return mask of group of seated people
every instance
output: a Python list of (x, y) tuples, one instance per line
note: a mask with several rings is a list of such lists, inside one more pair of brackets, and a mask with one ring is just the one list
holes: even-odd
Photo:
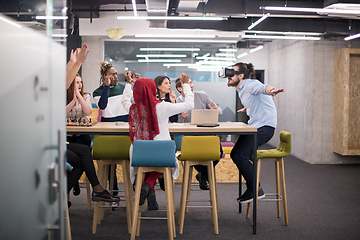
[[(163, 75), (157, 76), (154, 80), (147, 78), (142, 78), (134, 71), (132, 75), (129, 71), (124, 74), (127, 84), (119, 83), (116, 69), (110, 64), (102, 62), (100, 70), (100, 85), (93, 93), (93, 98), (102, 112), (101, 121), (111, 122), (120, 121), (128, 121), (131, 141), (138, 140), (171, 140), (168, 127), (168, 122), (189, 122), (191, 118), (191, 109), (218, 109), (219, 115), (223, 113), (220, 107), (215, 104), (205, 92), (193, 91), (193, 85), (188, 75), (183, 73), (174, 83), (181, 96), (176, 97), (175, 92), (171, 90), (171, 83), (169, 78)], [(281, 88), (277, 89), (250, 77), (255, 73), (254, 66), (250, 63), (237, 62), (232, 67), (233, 74), (226, 76), (228, 86), (235, 88), (244, 108), (238, 111), (245, 111), (250, 118), (248, 124), (257, 128), (257, 145), (253, 146), (252, 136), (248, 135), (240, 136), (236, 142), (230, 154), (231, 158), (246, 181), (246, 191), (236, 200), (241, 203), (252, 202), (254, 194), (253, 167), (251, 162), (253, 147), (257, 148), (272, 139), (277, 123), (277, 111), (272, 97), (285, 90)], [(73, 188), (83, 172), (85, 172), (93, 188), (92, 199), (97, 201), (120, 202), (115, 192), (113, 196), (99, 184), (91, 157), (91, 139), (87, 136), (68, 136), (67, 160), (73, 168), (68, 175), (68, 192)], [(89, 52), (86, 45), (71, 52), (70, 59), (67, 65), (67, 75), (66, 79), (67, 93), (67, 103), (66, 110), (68, 118), (85, 118), (92, 113), (90, 94), (85, 94), (82, 79), (77, 73)], [(154, 186), (159, 178), (160, 188), (164, 189), (161, 174), (156, 172), (146, 174), (141, 190), (141, 206), (147, 198), (149, 210), (158, 210), (158, 205), (156, 201)], [(196, 176), (201, 189), (208, 190), (207, 175), (207, 168), (203, 166), (194, 166), (198, 172)], [(132, 183), (134, 181), (137, 170), (131, 167), (130, 172)], [(173, 170), (173, 177), (177, 179), (179, 172), (179, 165)], [(260, 186), (258, 194), (259, 198), (265, 198), (265, 194)], [(132, 144), (129, 151), (131, 162), (132, 150)], [(117, 184), (114, 184), (114, 190), (117, 190)], [(113, 182), (117, 183), (116, 174)], [(218, 153), (222, 156), (222, 150)]]
[[(101, 78), (99, 87), (93, 91), (93, 99), (102, 111), (101, 122), (116, 122), (120, 121), (129, 122), (129, 127), (136, 130), (129, 133), (132, 142), (137, 139), (146, 140), (171, 140), (168, 128), (168, 122), (190, 122), (190, 110), (194, 108), (205, 109), (205, 108), (218, 109), (220, 115), (222, 111), (210, 98), (205, 92), (194, 91), (192, 82), (187, 74), (183, 74), (175, 81), (177, 89), (181, 95), (176, 98), (175, 92), (171, 90), (170, 78), (164, 75), (157, 76), (154, 80), (147, 78), (140, 78), (139, 73), (128, 71), (124, 74), (127, 84), (119, 83), (116, 69), (112, 65), (101, 61), (100, 72)], [(89, 135), (67, 135), (67, 162), (72, 166), (72, 170), (68, 173), (68, 193), (72, 188), (75, 195), (79, 194), (78, 181), (84, 171), (93, 188), (92, 201), (120, 202), (117, 196), (118, 185), (114, 184), (114, 194), (112, 195), (99, 184), (91, 156), (91, 139)], [(66, 114), (71, 120), (86, 119), (92, 112), (91, 94), (84, 92), (84, 86), (81, 76), (72, 68), (78, 69), (85, 60), (89, 51), (85, 45), (71, 52), (70, 59), (67, 65), (67, 99)], [(141, 206), (147, 198), (149, 210), (158, 210), (158, 205), (156, 201), (154, 185), (159, 181), (161, 190), (165, 190), (163, 178), (160, 173), (154, 172), (146, 175), (141, 191)], [(206, 166), (194, 166), (198, 172), (197, 177), (201, 189), (208, 190)], [(131, 181), (135, 181), (136, 169), (131, 167), (130, 171)], [(179, 164), (173, 171), (173, 178), (177, 178), (179, 174)], [(113, 182), (117, 183), (116, 168), (109, 171), (115, 171), (115, 178)], [(70, 74), (74, 75), (72, 81), (68, 79)], [(130, 159), (132, 150), (131, 146), (130, 151)]]

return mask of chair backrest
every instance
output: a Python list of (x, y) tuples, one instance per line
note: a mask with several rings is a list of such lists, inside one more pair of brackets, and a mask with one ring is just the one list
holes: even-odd
[(175, 145), (176, 143), (176, 149), (177, 151), (181, 151), (182, 137), (183, 139), (184, 135), (174, 135)]
[(179, 158), (181, 160), (220, 160), (220, 140), (218, 136), (184, 136), (182, 139), (181, 154)]
[(176, 167), (175, 148), (175, 142), (172, 140), (135, 140), (133, 143), (132, 166), (135, 167), (143, 166), (156, 167)]
[(129, 149), (131, 145), (131, 141), (129, 136), (115, 135), (95, 135), (93, 139), (93, 159), (96, 160), (105, 160), (114, 159), (125, 160), (129, 159)]
[(288, 156), (291, 152), (291, 133), (285, 131), (281, 131), (280, 136), (280, 143), (278, 149), (278, 150), (282, 152), (287, 153)]

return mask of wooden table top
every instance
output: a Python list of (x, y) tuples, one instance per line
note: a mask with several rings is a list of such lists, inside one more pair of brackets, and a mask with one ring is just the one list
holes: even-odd
[[(215, 127), (198, 127), (189, 123), (169, 123), (169, 132), (172, 134), (180, 134), (178, 135), (187, 134), (220, 134), (224, 135), (231, 134), (240, 134), (238, 133), (247, 134), (253, 134), (257, 132), (256, 128), (241, 122), (219, 122), (219, 126)], [(90, 126), (67, 126), (67, 133), (70, 134), (122, 134), (124, 135), (129, 133), (129, 126), (127, 122), (99, 122), (94, 125)]]

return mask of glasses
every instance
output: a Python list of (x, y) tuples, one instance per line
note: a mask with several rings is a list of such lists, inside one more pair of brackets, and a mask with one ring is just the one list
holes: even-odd
[(108, 74), (113, 76), (114, 76), (114, 77), (118, 75), (117, 73), (110, 73)]

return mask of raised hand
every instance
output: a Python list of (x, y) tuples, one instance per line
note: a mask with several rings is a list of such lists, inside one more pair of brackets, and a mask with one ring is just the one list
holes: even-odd
[(175, 91), (171, 91), (173, 92), (170, 92), (169, 96), (172, 103), (175, 103), (176, 97)]
[(188, 115), (189, 117), (189, 114), (187, 110), (186, 112), (182, 112), (181, 114), (183, 119), (185, 119)]
[(212, 104), (208, 104), (209, 108), (212, 109), (217, 109), (217, 107), (215, 103), (213, 101)]
[(134, 83), (136, 80), (140, 79), (140, 74), (135, 72), (135, 68), (133, 71), (133, 79)]
[(187, 74), (183, 73), (182, 73), (180, 77), (181, 82), (184, 83), (188, 83), (190, 78)]
[(132, 82), (131, 73), (130, 71), (126, 71), (124, 74), (125, 77), (128, 83), (131, 83)]
[(89, 52), (89, 50), (88, 50), (86, 45), (84, 45), (80, 48), (76, 49), (75, 53), (76, 61), (81, 64), (85, 61), (87, 56)]
[(106, 86), (110, 86), (111, 81), (113, 77), (112, 75), (107, 75), (106, 74), (104, 83)]

